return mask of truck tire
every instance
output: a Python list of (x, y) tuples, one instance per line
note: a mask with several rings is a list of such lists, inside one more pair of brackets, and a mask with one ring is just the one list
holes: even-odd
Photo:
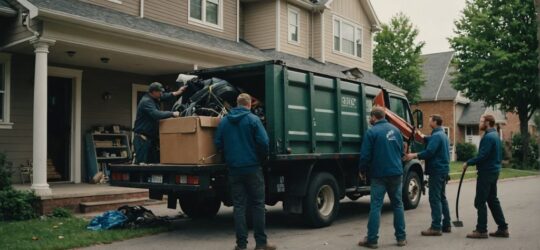
[(420, 201), (421, 195), (421, 181), (419, 175), (414, 171), (410, 171), (406, 176), (405, 180), (403, 184), (402, 197), (405, 210), (416, 209)]
[(217, 197), (199, 197), (196, 195), (183, 195), (179, 197), (180, 207), (185, 214), (191, 218), (209, 218), (213, 217), (217, 214), (219, 210), (221, 205), (221, 200)]
[(337, 182), (333, 175), (323, 172), (314, 174), (311, 180), (306, 195), (303, 199), (303, 216), (307, 224), (312, 227), (318, 228), (328, 226), (332, 223), (338, 214), (339, 206), (339, 194)]

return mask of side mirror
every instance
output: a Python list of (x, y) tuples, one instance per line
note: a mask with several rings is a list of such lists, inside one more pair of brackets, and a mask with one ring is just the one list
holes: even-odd
[(419, 128), (423, 128), (423, 112), (421, 110), (417, 109), (412, 113), (415, 115), (416, 121), (416, 127)]

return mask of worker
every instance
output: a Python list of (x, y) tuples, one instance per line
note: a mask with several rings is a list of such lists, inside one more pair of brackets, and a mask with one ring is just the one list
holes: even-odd
[(415, 158), (421, 159), (426, 161), (426, 174), (429, 175), (429, 198), (432, 222), (430, 228), (420, 233), (424, 236), (441, 236), (442, 232), (451, 233), (450, 214), (445, 192), (449, 171), (450, 154), (449, 147), (449, 140), (442, 127), (443, 121), (440, 115), (435, 114), (430, 117), (429, 124), (432, 129), (432, 133), (427, 142), (426, 149), (418, 153), (411, 153), (404, 157), (405, 162)]
[(160, 110), (160, 102), (165, 101), (172, 101), (183, 93), (186, 87), (185, 86), (180, 88), (176, 91), (171, 93), (163, 93), (164, 89), (161, 83), (157, 82), (154, 82), (149, 85), (148, 92), (143, 96), (138, 105), (134, 129), (135, 136), (133, 140), (135, 155), (135, 163), (140, 164), (159, 163), (158, 147), (159, 131), (159, 120), (174, 117), (179, 117), (179, 112), (163, 111)]
[(399, 130), (385, 119), (385, 109), (381, 107), (374, 107), (370, 114), (370, 122), (373, 126), (366, 133), (362, 142), (359, 163), (359, 175), (361, 180), (366, 180), (366, 174), (369, 173), (371, 184), (371, 198), (367, 235), (358, 245), (369, 248), (378, 248), (378, 234), (380, 223), (381, 210), (383, 203), (385, 194), (388, 193), (394, 213), (394, 223), (395, 235), (398, 247), (407, 245), (405, 228), (404, 207), (402, 201), (403, 169), (402, 162), (402, 158), (404, 154), (403, 147), (403, 139)]
[(489, 236), (509, 238), (508, 225), (505, 220), (504, 216), (497, 194), (497, 184), (501, 168), (502, 154), (502, 150), (500, 138), (495, 128), (495, 120), (494, 116), (489, 114), (481, 117), (479, 125), (479, 129), (485, 132), (480, 142), (479, 150), (477, 156), (469, 160), (462, 165), (465, 172), (469, 165), (476, 165), (477, 169), (476, 194), (474, 204), (477, 211), (477, 222), (476, 229), (471, 233), (467, 235), (467, 238), (488, 238), (487, 227), (487, 210), (486, 203), (488, 204), (492, 215), (498, 227), (497, 231), (489, 233)]
[(237, 99), (237, 107), (232, 109), (227, 116), (222, 119), (215, 133), (214, 142), (218, 151), (222, 152), (228, 169), (228, 178), (231, 188), (231, 192), (236, 233), (236, 250), (242, 250), (247, 248), (248, 240), (247, 241), (248, 231), (246, 220), (246, 208), (248, 205), (252, 208), (254, 236), (256, 243), (256, 250), (275, 250), (275, 246), (268, 244), (265, 229), (265, 187), (264, 178), (261, 166), (268, 156), (269, 150), (269, 139), (261, 121), (258, 117), (251, 113), (251, 97), (247, 94), (240, 94)]

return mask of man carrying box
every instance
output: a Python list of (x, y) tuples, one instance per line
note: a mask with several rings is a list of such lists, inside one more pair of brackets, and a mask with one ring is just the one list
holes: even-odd
[(265, 233), (265, 188), (261, 162), (267, 158), (269, 151), (269, 139), (264, 128), (262, 123), (258, 117), (251, 113), (251, 97), (247, 94), (240, 94), (237, 99), (238, 106), (232, 109), (227, 116), (222, 119), (216, 131), (214, 140), (217, 150), (223, 153), (229, 172), (229, 182), (231, 186), (231, 192), (234, 209), (233, 211), (234, 215), (236, 234), (236, 250), (242, 250), (247, 248), (247, 243), (248, 230), (246, 220), (246, 206), (250, 205), (253, 212), (253, 219), (254, 237), (256, 241), (256, 250), (274, 250), (276, 247), (267, 243), (267, 237)]
[(143, 96), (138, 105), (136, 118), (134, 126), (135, 137), (134, 137), (133, 141), (135, 153), (135, 164), (146, 163), (158, 163), (159, 161), (158, 153), (157, 149), (159, 120), (179, 116), (179, 112), (161, 111), (159, 105), (161, 101), (172, 101), (176, 97), (181, 95), (184, 91), (186, 87), (182, 87), (176, 91), (171, 93), (163, 93), (164, 91), (162, 84), (157, 82), (154, 82), (149, 85), (148, 93)]

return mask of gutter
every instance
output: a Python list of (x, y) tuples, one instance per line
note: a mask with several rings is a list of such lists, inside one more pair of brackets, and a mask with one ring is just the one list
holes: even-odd
[[(122, 26), (98, 22), (92, 19), (57, 11), (46, 9), (41, 9), (40, 16), (82, 25), (125, 34), (165, 43), (178, 46), (199, 47), (201, 45), (195, 42), (184, 41), (153, 33), (130, 28)], [(239, 59), (250, 60), (264, 60), (264, 58), (262, 57), (246, 55), (239, 52), (217, 48), (204, 47), (204, 49), (209, 52), (218, 54), (232, 56)]]
[(18, 3), (28, 10), (30, 20), (38, 16), (38, 8), (27, 0), (16, 0)]

